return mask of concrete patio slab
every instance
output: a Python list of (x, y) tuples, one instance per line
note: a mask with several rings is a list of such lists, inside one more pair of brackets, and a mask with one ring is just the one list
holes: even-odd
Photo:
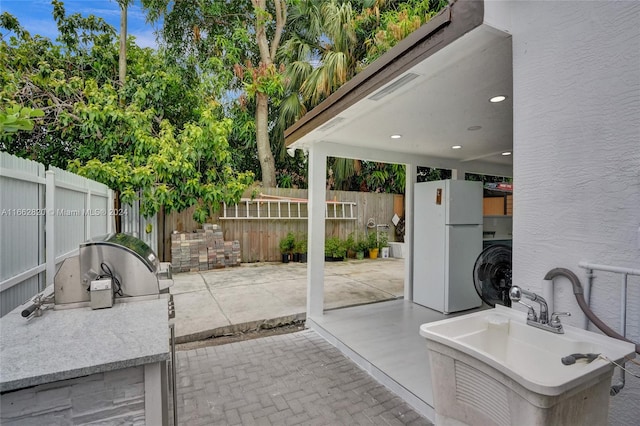
[(280, 299), (263, 284), (255, 285), (236, 286), (222, 289), (218, 288), (211, 289), (211, 293), (218, 303), (220, 304), (221, 308), (232, 324), (239, 324), (252, 321), (274, 318), (296, 313)]
[[(171, 293), (175, 295), (177, 294), (193, 292), (196, 291), (207, 290), (207, 286), (205, 281), (200, 274), (175, 274), (173, 278), (179, 277), (179, 284), (177, 287), (175, 284), (171, 289)], [(174, 284), (176, 280), (174, 279)]]
[(190, 340), (197, 340), (206, 338), (211, 336), (208, 332), (208, 330), (224, 329), (230, 326), (231, 322), (224, 314), (210, 294), (208, 290), (202, 290), (180, 293), (174, 293), (174, 302), (176, 314), (175, 321), (176, 336), (190, 336)]
[[(181, 343), (256, 329), (260, 327), (281, 325), (304, 319), (306, 310), (306, 297), (307, 263), (253, 263), (237, 267), (201, 272), (174, 274), (174, 284), (171, 288), (176, 308), (176, 341)], [(325, 308), (329, 309), (395, 299), (403, 296), (404, 261), (400, 259), (357, 260), (325, 263)]]

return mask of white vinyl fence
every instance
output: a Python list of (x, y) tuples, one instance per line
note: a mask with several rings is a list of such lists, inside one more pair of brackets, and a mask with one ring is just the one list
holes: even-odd
[(157, 214), (150, 218), (143, 217), (140, 213), (140, 201), (136, 201), (133, 205), (124, 204), (121, 214), (121, 229), (123, 233), (131, 235), (140, 239), (146, 243), (155, 253), (158, 253), (158, 237)]
[(57, 267), (66, 258), (77, 254), (80, 243), (96, 236), (114, 231), (113, 200), (113, 191), (104, 185), (54, 167), (45, 172), (44, 164), (19, 158), (0, 151), (0, 316), (4, 315), (52, 283)]

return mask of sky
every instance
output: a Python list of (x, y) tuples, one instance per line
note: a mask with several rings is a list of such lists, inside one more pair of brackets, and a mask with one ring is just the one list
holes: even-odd
[[(23, 28), (33, 35), (38, 34), (54, 40), (57, 36), (57, 28), (52, 15), (53, 8), (50, 0), (0, 0), (0, 13), (7, 12), (16, 17)], [(116, 0), (62, 0), (67, 14), (79, 13), (84, 16), (92, 14), (102, 18), (119, 32), (120, 10)], [(155, 24), (156, 28), (151, 24), (145, 23), (145, 13), (141, 8), (139, 0), (135, 0), (133, 5), (128, 8), (128, 35), (135, 35), (137, 45), (144, 47), (156, 47), (156, 37), (154, 33), (160, 24)]]

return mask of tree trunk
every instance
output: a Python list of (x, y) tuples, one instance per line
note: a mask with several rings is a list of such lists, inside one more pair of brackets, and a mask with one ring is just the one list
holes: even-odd
[(257, 103), (255, 116), (256, 124), (256, 138), (258, 153), (262, 174), (262, 183), (264, 187), (276, 187), (277, 184), (275, 174), (275, 162), (271, 150), (268, 129), (268, 98), (265, 94), (259, 93), (256, 96)]
[(126, 1), (121, 1), (120, 4), (121, 11), (120, 24), (120, 34), (119, 57), (119, 82), (121, 87), (125, 85), (126, 71), (126, 49), (127, 27), (127, 5)]
[[(256, 140), (262, 175), (262, 183), (264, 187), (276, 187), (277, 185), (275, 174), (275, 161), (271, 150), (268, 127), (268, 116), (269, 100), (268, 96), (263, 93), (256, 93), (256, 103), (257, 103), (255, 116), (256, 132)], [(270, 47), (266, 32), (265, 23), (267, 9), (266, 4), (266, 0), (251, 0), (256, 12), (256, 40), (259, 50), (261, 63), (266, 66), (271, 65), (275, 59), (276, 53), (279, 46), (281, 36), (286, 20), (286, 0), (274, 0), (276, 15), (275, 13), (276, 27), (275, 32)]]

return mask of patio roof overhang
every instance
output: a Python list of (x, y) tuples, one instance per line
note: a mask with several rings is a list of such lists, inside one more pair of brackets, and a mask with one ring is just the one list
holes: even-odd
[[(381, 156), (395, 163), (394, 158), (414, 158), (418, 165), (459, 169), (466, 171), (512, 176), (512, 156), (501, 155), (512, 150), (513, 140), (512, 107), (512, 63), (510, 35), (486, 24), (484, 1), (456, 1), (430, 21), (411, 34), (286, 130), (285, 137), (287, 148), (306, 149), (315, 144), (324, 144), (329, 155), (380, 161)], [(492, 104), (488, 99), (498, 95), (506, 95), (506, 101)], [(397, 139), (391, 139), (391, 135), (402, 135)], [(455, 144), (463, 148), (452, 149)]]

